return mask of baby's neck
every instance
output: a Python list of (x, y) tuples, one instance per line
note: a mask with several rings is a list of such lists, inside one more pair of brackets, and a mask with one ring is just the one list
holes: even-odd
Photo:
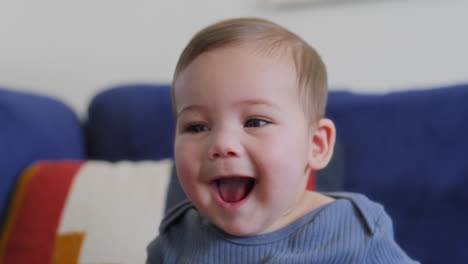
[(272, 232), (277, 230), (290, 224), (309, 213), (314, 210), (325, 205), (330, 203), (334, 201), (335, 199), (317, 192), (311, 191), (306, 191), (299, 196), (295, 205), (294, 208), (284, 214), (284, 220), (271, 227), (271, 229), (267, 232)]
[(293, 221), (303, 216), (316, 209), (334, 201), (335, 199), (331, 197), (325, 195), (314, 191), (308, 191), (304, 192), (297, 205), (296, 211), (294, 214), (294, 219)]

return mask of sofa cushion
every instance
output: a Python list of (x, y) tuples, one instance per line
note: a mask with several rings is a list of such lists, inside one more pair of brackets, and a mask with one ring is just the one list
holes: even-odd
[(146, 256), (145, 246), (157, 235), (159, 223), (162, 218), (165, 194), (170, 175), (171, 159), (155, 162), (121, 162), (115, 163), (91, 161), (85, 162), (64, 161), (60, 162), (38, 162), (23, 173), (17, 187), (6, 225), (0, 241), (0, 263), (30, 264), (109, 263), (144, 263)]
[(468, 257), (468, 252), (459, 249), (466, 239), (468, 216), (468, 165), (467, 160), (468, 136), (468, 84), (434, 89), (397, 92), (381, 95), (358, 94), (346, 92), (331, 92), (327, 115), (336, 122), (338, 136), (346, 154), (344, 161), (344, 189), (362, 193), (383, 204), (393, 219), (396, 239), (409, 254), (423, 263), (464, 263)]
[(86, 123), (86, 131), (88, 143), (89, 158), (94, 159), (114, 161), (123, 160), (155, 160), (173, 157), (173, 144), (174, 124), (171, 105), (170, 85), (140, 84), (133, 84), (114, 87), (98, 94), (94, 97), (88, 109), (88, 119)]
[(74, 112), (66, 105), (55, 99), (30, 93), (19, 92), (0, 88), (0, 228), (2, 225), (7, 204), (18, 175), (22, 170), (33, 162), (42, 159), (85, 159), (84, 143), (81, 124)]

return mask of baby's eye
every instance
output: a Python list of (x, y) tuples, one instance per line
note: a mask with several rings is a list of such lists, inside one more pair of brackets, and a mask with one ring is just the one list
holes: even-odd
[(207, 130), (208, 130), (207, 126), (206, 126), (202, 124), (190, 124), (192, 125), (188, 125), (184, 130), (184, 132), (194, 133), (198, 133), (203, 132)]
[(249, 119), (245, 122), (244, 127), (261, 127), (266, 125), (270, 123), (270, 122), (263, 119), (256, 118), (253, 118)]

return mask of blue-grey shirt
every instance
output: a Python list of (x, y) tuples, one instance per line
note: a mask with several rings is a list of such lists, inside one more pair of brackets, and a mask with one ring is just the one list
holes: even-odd
[(160, 227), (160, 235), (148, 247), (148, 255), (147, 264), (172, 263), (201, 263), (205, 264), (256, 263), (367, 263), (417, 263), (409, 258), (394, 240), (393, 229), (391, 220), (381, 205), (371, 201), (363, 195), (350, 193), (326, 193), (337, 200), (312, 211), (285, 227), (272, 233), (256, 235), (248, 237), (236, 237), (225, 232), (215, 226), (199, 213), (189, 201), (180, 204), (170, 212), (163, 220)]

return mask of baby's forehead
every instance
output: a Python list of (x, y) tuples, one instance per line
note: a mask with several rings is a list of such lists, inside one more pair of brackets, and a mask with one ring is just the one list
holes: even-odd
[[(296, 63), (291, 53), (284, 49), (274, 48), (265, 46), (258, 43), (237, 43), (223, 46), (209, 50), (199, 54), (188, 66), (175, 77), (174, 83), (174, 87), (178, 86), (179, 80), (189, 77), (193, 80), (197, 81), (206, 75), (212, 77), (216, 74), (221, 74), (225, 76), (224, 82), (234, 82), (238, 78), (249, 78), (254, 79), (257, 77), (261, 77), (264, 72), (274, 72), (275, 74), (270, 74), (269, 78), (274, 79), (283, 78), (286, 74), (293, 82), (298, 83), (298, 77)], [(249, 70), (239, 70), (239, 68), (244, 68)]]
[[(260, 67), (257, 71), (264, 71), (270, 69), (277, 68), (278, 65), (288, 65), (284, 68), (284, 72), (289, 72), (293, 71), (296, 75), (296, 79), (298, 79), (297, 64), (291, 51), (286, 47), (259, 42), (249, 42), (233, 43), (210, 49), (201, 53), (182, 71), (175, 77), (177, 78), (185, 72), (189, 71), (193, 71), (193, 68), (200, 66), (200, 61), (204, 62), (209, 61), (214, 62), (208, 65), (204, 64), (202, 70), (207, 71), (211, 71), (217, 69), (222, 64), (226, 64), (232, 61), (238, 62), (245, 59), (245, 65), (252, 64), (252, 62)], [(248, 56), (239, 56), (246, 54)]]
[[(172, 94), (174, 106), (182, 106), (176, 102), (182, 103), (186, 101), (187, 97), (198, 97), (197, 94), (201, 91), (200, 87), (209, 87), (215, 90), (227, 87), (226, 96), (231, 96), (239, 91), (246, 93), (257, 93), (257, 98), (261, 98), (262, 94), (258, 94), (259, 90), (257, 86), (261, 86), (261, 92), (267, 95), (270, 91), (277, 83), (281, 83), (288, 88), (286, 92), (298, 99), (300, 90), (297, 73), (294, 61), (292, 57), (286, 50), (277, 48), (266, 47), (257, 43), (237, 43), (220, 47), (203, 52), (196, 58), (192, 62), (188, 67), (181, 71), (174, 82)], [(244, 87), (252, 88), (246, 91)], [(218, 92), (212, 90), (208, 93)], [(201, 93), (206, 93), (206, 89)]]

